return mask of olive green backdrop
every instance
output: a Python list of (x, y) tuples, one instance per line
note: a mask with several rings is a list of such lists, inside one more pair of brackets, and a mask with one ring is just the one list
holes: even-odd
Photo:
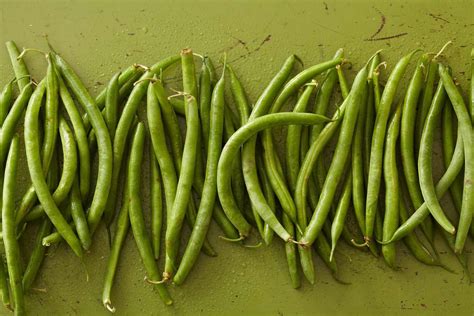
[[(346, 49), (346, 55), (358, 69), (376, 49), (384, 48), (383, 57), (391, 67), (399, 56), (417, 48), (436, 52), (449, 39), (455, 43), (446, 51), (454, 72), (465, 89), (469, 73), (469, 55), (473, 42), (473, 1), (328, 1), (324, 2), (314, 1), (204, 1), (200, 2), (168, 1), (157, 2), (83, 1), (0, 1), (0, 43), (12, 39), (20, 46), (47, 49), (43, 34), (47, 34), (53, 44), (75, 68), (94, 94), (114, 72), (136, 62), (149, 65), (163, 57), (178, 52), (180, 48), (191, 47), (197, 52), (208, 54), (216, 60), (225, 51), (254, 100), (288, 54), (296, 53), (308, 64), (328, 59), (340, 46)], [(469, 285), (456, 261), (440, 240), (442, 260), (455, 270), (455, 274), (417, 263), (400, 245), (399, 271), (391, 271), (381, 260), (343, 245), (337, 255), (342, 278), (352, 284), (342, 285), (335, 282), (320, 260), (316, 259), (317, 283), (313, 286), (304, 283), (300, 290), (291, 289), (282, 243), (276, 242), (269, 248), (245, 249), (218, 239), (218, 231), (214, 225), (209, 238), (219, 254), (218, 258), (201, 257), (185, 285), (170, 289), (175, 300), (174, 307), (164, 307), (150, 286), (143, 281), (145, 273), (132, 237), (127, 240), (120, 263), (112, 300), (119, 315), (256, 315), (308, 315), (312, 314), (417, 315), (472, 315), (474, 311), (474, 287)], [(106, 234), (102, 228), (84, 262), (90, 276), (87, 282), (84, 267), (64, 245), (52, 248), (35, 285), (37, 289), (27, 295), (28, 310), (31, 314), (46, 315), (70, 314), (95, 315), (107, 314), (101, 303), (102, 280), (108, 253)], [(45, 73), (45, 60), (32, 53), (26, 59), (34, 76), (38, 78)], [(13, 77), (6, 52), (2, 47), (0, 51), (0, 84)], [(19, 181), (23, 190), (29, 182), (25, 163)], [(382, 31), (369, 41), (381, 24), (382, 15), (386, 21)], [(471, 241), (468, 249), (474, 249)]]

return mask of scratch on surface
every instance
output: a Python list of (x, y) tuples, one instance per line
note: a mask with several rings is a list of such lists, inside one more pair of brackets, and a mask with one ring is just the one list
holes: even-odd
[(435, 15), (432, 13), (427, 14), (436, 20), (440, 20), (446, 23), (450, 23), (449, 21), (441, 17), (441, 15)]
[(386, 18), (384, 14), (378, 9), (374, 7), (375, 10), (380, 14), (381, 18), (381, 22), (377, 30), (368, 38), (364, 39), (364, 41), (379, 41), (388, 40), (408, 35), (408, 33), (406, 32), (401, 33), (393, 35), (380, 37), (375, 37), (380, 34), (384, 27), (386, 23)]

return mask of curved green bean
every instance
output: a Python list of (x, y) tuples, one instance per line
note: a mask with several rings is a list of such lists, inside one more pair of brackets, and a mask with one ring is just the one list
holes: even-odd
[(13, 41), (7, 41), (5, 44), (11, 61), (12, 67), (16, 77), (18, 86), (20, 91), (22, 91), (26, 85), (30, 82), (29, 76), (29, 72), (25, 62), (22, 58), (18, 59), (20, 52), (16, 45)]
[[(383, 173), (385, 185), (385, 212), (383, 222), (383, 232), (382, 239), (385, 241), (390, 239), (398, 227), (399, 219), (399, 210), (400, 206), (399, 197), (399, 182), (397, 162), (397, 143), (400, 132), (400, 122), (402, 110), (402, 106), (399, 104), (389, 122), (387, 133), (387, 137), (385, 143), (383, 167)], [(386, 262), (391, 268), (395, 268), (396, 252), (395, 242), (390, 244), (382, 245), (382, 254)]]
[(16, 135), (11, 142), (5, 166), (4, 181), (2, 193), (3, 198), (2, 211), (2, 225), (3, 241), (5, 249), (5, 255), (7, 263), (7, 268), (9, 276), (9, 281), (13, 299), (13, 306), (15, 315), (25, 315), (25, 304), (22, 283), (22, 273), (20, 251), (18, 242), (16, 238), (15, 209), (15, 202), (14, 200), (17, 175), (17, 171), (19, 152), (19, 139)]
[(119, 83), (120, 73), (117, 73), (111, 78), (107, 87), (106, 99), (105, 104), (105, 114), (104, 116), (111, 140), (113, 142), (115, 134), (117, 123), (117, 118), (119, 102), (119, 91), (120, 87)]
[(431, 214), (440, 225), (449, 233), (454, 234), (455, 232), (455, 228), (443, 212), (439, 201), (436, 196), (435, 187), (433, 180), (432, 167), (432, 151), (435, 129), (439, 125), (440, 115), (446, 99), (446, 93), (442, 83), (440, 82), (434, 95), (432, 104), (427, 115), (420, 142), (418, 164), (418, 169), (421, 191)]

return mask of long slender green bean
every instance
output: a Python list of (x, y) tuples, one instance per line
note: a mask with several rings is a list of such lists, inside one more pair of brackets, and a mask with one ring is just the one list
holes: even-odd
[[(399, 104), (389, 122), (389, 125), (387, 131), (387, 138), (385, 143), (383, 167), (383, 172), (385, 187), (385, 212), (383, 222), (383, 240), (385, 241), (390, 239), (398, 226), (399, 220), (399, 210), (400, 206), (399, 197), (399, 182), (397, 162), (397, 143), (400, 132), (400, 123), (402, 110), (402, 106)], [(395, 243), (382, 245), (382, 254), (386, 262), (391, 268), (395, 268), (396, 252), (396, 247)]]
[(331, 244), (330, 261), (332, 261), (335, 249), (340, 236), (343, 230), (346, 216), (350, 205), (352, 194), (352, 172), (349, 170), (345, 180), (340, 198), (331, 227)]
[(170, 279), (178, 267), (177, 258), (179, 246), (179, 238), (186, 210), (191, 194), (191, 189), (193, 182), (195, 169), (199, 127), (199, 116), (196, 95), (197, 88), (195, 74), (195, 70), (192, 51), (189, 49), (182, 49), (181, 54), (183, 77), (183, 89), (185, 94), (186, 124), (187, 128), (183, 152), (182, 165), (179, 176), (175, 197), (166, 232), (166, 251), (165, 270), (163, 274), (164, 279)]
[(435, 128), (439, 125), (440, 115), (446, 99), (446, 93), (442, 83), (439, 83), (436, 91), (434, 95), (432, 104), (427, 115), (420, 143), (418, 163), (418, 170), (421, 190), (430, 212), (438, 223), (447, 231), (453, 235), (456, 230), (444, 213), (439, 202), (436, 195), (432, 172), (432, 149), (433, 145)]
[(70, 209), (71, 215), (77, 234), (82, 245), (83, 249), (88, 250), (92, 242), (90, 232), (87, 221), (87, 218), (83, 208), (77, 176), (70, 191)]
[(150, 180), (150, 196), (151, 218), (151, 235), (153, 251), (155, 260), (159, 260), (161, 245), (161, 235), (163, 224), (163, 215), (162, 184), (161, 174), (158, 163), (153, 150), (150, 150), (150, 167), (151, 171)]
[(107, 87), (106, 99), (105, 104), (105, 121), (108, 128), (110, 136), (112, 143), (114, 138), (117, 124), (117, 115), (119, 103), (119, 81), (120, 73), (117, 73), (111, 78)]
[(2, 193), (3, 197), (2, 212), (2, 225), (3, 241), (5, 249), (5, 254), (9, 277), (9, 281), (13, 299), (13, 306), (15, 315), (25, 315), (25, 304), (22, 283), (22, 273), (20, 251), (19, 245), (16, 236), (15, 211), (15, 203), (14, 201), (19, 153), (19, 139), (17, 135), (12, 140), (6, 162), (4, 174), (4, 183)]
[(13, 41), (7, 41), (5, 44), (11, 61), (12, 67), (16, 77), (18, 86), (20, 91), (22, 91), (26, 85), (30, 82), (29, 76), (29, 72), (25, 62), (22, 58), (19, 59), (20, 52), (16, 45)]

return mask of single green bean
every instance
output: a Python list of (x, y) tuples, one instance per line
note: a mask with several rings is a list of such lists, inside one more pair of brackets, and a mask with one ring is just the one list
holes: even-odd
[[(114, 280), (122, 248), (124, 244), (130, 227), (129, 212), (130, 202), (129, 183), (129, 179), (126, 171), (122, 198), (122, 202), (118, 212), (114, 236), (107, 263), (107, 267), (105, 271), (104, 283), (102, 293), (102, 302), (105, 308), (111, 312), (115, 312), (115, 308), (112, 304), (111, 299), (111, 294)], [(129, 162), (129, 158), (126, 158), (126, 169), (128, 168)]]
[[(4, 167), (5, 160), (6, 158), (9, 145), (14, 135), (18, 123), (21, 118), (24, 111), (33, 92), (33, 84), (29, 82), (25, 87), (15, 101), (6, 117), (0, 130), (0, 167)], [(43, 89), (44, 92), (45, 83), (39, 85), (37, 89)]]
[(13, 81), (9, 81), (4, 87), (0, 93), (0, 128), (2, 127), (5, 120), (11, 107), (13, 99)]
[(5, 255), (7, 263), (7, 268), (9, 276), (9, 281), (13, 299), (13, 306), (15, 315), (25, 315), (25, 309), (24, 294), (22, 284), (22, 273), (20, 251), (19, 245), (16, 236), (15, 211), (15, 203), (14, 199), (16, 187), (18, 161), (19, 153), (19, 139), (16, 135), (12, 140), (6, 162), (4, 174), (4, 183), (2, 192), (3, 196), (2, 213), (2, 225), (3, 241), (5, 249)]
[(150, 167), (151, 171), (150, 182), (150, 192), (151, 222), (151, 235), (153, 251), (155, 260), (159, 260), (161, 245), (161, 235), (163, 223), (163, 216), (162, 183), (161, 174), (158, 163), (153, 150), (150, 150)]
[(331, 244), (330, 261), (332, 261), (335, 249), (340, 236), (343, 230), (346, 216), (350, 205), (352, 194), (352, 172), (349, 170), (345, 180), (344, 184), (340, 198), (331, 227)]
[(80, 113), (67, 88), (62, 78), (58, 75), (59, 83), (59, 92), (62, 103), (70, 119), (74, 132), (77, 144), (79, 163), (79, 180), (81, 197), (85, 199), (88, 197), (90, 187), (91, 169), (91, 156), (85, 127), (80, 115)]
[(415, 136), (416, 138), (415, 145), (417, 156), (419, 151), (420, 143), (421, 139), (427, 114), (428, 114), (433, 99), (435, 82), (436, 81), (438, 64), (435, 60), (431, 59), (425, 66), (427, 70), (421, 103), (420, 103), (416, 119), (416, 123)]
[(382, 172), (384, 143), (388, 119), (392, 106), (393, 100), (399, 84), (407, 66), (415, 51), (401, 58), (390, 75), (380, 100), (377, 113), (372, 141), (367, 189), (366, 208), (366, 223), (365, 236), (367, 241), (371, 241), (373, 234), (375, 218), (377, 212), (378, 202)]
[[(100, 220), (105, 209), (111, 186), (116, 185), (117, 181), (112, 181), (112, 169), (115, 164), (114, 158), (112, 152), (112, 145), (106, 124), (94, 100), (90, 95), (78, 76), (62, 57), (52, 52), (55, 64), (60, 73), (78, 101), (89, 116), (94, 131), (97, 137), (99, 157), (97, 178), (95, 190), (88, 213), (88, 221), (91, 233), (92, 235)], [(68, 229), (72, 232), (68, 225)]]
[[(364, 67), (357, 75), (354, 81), (350, 95), (345, 100), (348, 101), (347, 110), (342, 120), (342, 124), (340, 133), (333, 158), (323, 187), (321, 193), (317, 208), (315, 209), (308, 226), (302, 225), (305, 230), (300, 242), (304, 244), (311, 245), (318, 236), (326, 220), (334, 196), (338, 181), (341, 177), (345, 167), (348, 156), (352, 143), (353, 135), (360, 107), (366, 97), (367, 73), (367, 67)], [(298, 215), (301, 216), (301, 221), (303, 221), (304, 210), (298, 210)]]
[(454, 234), (455, 232), (455, 228), (446, 216), (436, 195), (432, 171), (432, 152), (435, 129), (439, 125), (440, 117), (446, 98), (446, 93), (442, 83), (440, 82), (433, 98), (432, 104), (427, 115), (422, 135), (420, 142), (418, 162), (418, 170), (421, 190), (430, 212), (437, 222), (449, 233)]
[(64, 237), (77, 256), (82, 257), (82, 249), (79, 241), (56, 205), (52, 197), (45, 179), (44, 173), (41, 162), (38, 134), (39, 116), (44, 90), (39, 88), (33, 94), (29, 102), (25, 118), (25, 130), (24, 132), (27, 163), (34, 189), (46, 213), (58, 231)]
[(45, 253), (47, 248), (42, 245), (42, 239), (51, 233), (52, 226), (51, 222), (48, 218), (44, 218), (41, 223), (36, 234), (36, 238), (34, 242), (34, 247), (29, 259), (27, 266), (23, 275), (22, 285), (24, 291), (28, 291), (31, 287), (35, 280), (37, 276), (42, 263), (45, 257)]
[(140, 197), (141, 177), (141, 169), (143, 157), (143, 150), (145, 138), (145, 128), (143, 123), (138, 123), (136, 130), (134, 132), (128, 169), (129, 208), (129, 216), (133, 234), (150, 282), (152, 282), (157, 290), (163, 302), (167, 305), (171, 305), (173, 302), (165, 285), (158, 283), (160, 276), (158, 268), (154, 259), (152, 247), (150, 240), (147, 234)]
[(105, 121), (108, 128), (110, 136), (112, 143), (114, 138), (117, 124), (117, 118), (119, 102), (119, 88), (120, 90), (119, 81), (120, 73), (117, 73), (111, 78), (107, 87), (106, 99), (105, 104)]
[[(285, 243), (285, 250), (287, 261), (288, 268), (292, 286), (295, 289), (301, 287), (301, 282), (298, 267), (297, 248), (296, 244), (292, 243)], [(284, 227), (292, 237), (295, 235), (295, 231), (294, 224), (288, 216), (284, 212), (282, 215), (282, 222)]]
[(29, 72), (25, 62), (22, 58), (19, 59), (20, 52), (16, 45), (13, 41), (7, 41), (5, 44), (11, 61), (12, 67), (16, 77), (18, 86), (20, 91), (22, 91), (26, 85), (30, 82), (29, 76)]
[(452, 104), (458, 120), (459, 131), (462, 137), (464, 145), (464, 157), (465, 161), (463, 199), (459, 223), (456, 236), (455, 249), (455, 253), (462, 253), (464, 246), (474, 213), (474, 133), (473, 124), (469, 116), (469, 113), (465, 104), (463, 98), (450, 75), (446, 67), (440, 64), (439, 69), (440, 76), (449, 98)]
[[(290, 189), (293, 192), (295, 188), (296, 184), (297, 175), (300, 168), (300, 148), (301, 140), (302, 126), (289, 126), (288, 128), (286, 140), (286, 149), (285, 153), (286, 157), (287, 177)], [(293, 110), (294, 113), (302, 112), (306, 112), (307, 107), (311, 96), (316, 86), (315, 84), (311, 84), (306, 87), (301, 95), (298, 100)]]
[(193, 54), (190, 49), (183, 49), (181, 52), (181, 58), (183, 77), (183, 88), (185, 95), (186, 123), (187, 127), (182, 160), (183, 161), (178, 180), (175, 199), (172, 208), (171, 215), (166, 232), (165, 245), (166, 243), (166, 251), (165, 270), (163, 274), (164, 279), (170, 279), (175, 271), (178, 267), (177, 258), (180, 240), (180, 234), (189, 199), (191, 198), (191, 188), (193, 183), (196, 161), (197, 148), (199, 129), (199, 116), (196, 96), (197, 92)]
[(7, 274), (9, 274), (8, 273), (3, 260), (3, 256), (0, 256), (0, 296), (3, 304), (7, 309), (12, 310), (10, 296), (9, 282)]
[[(383, 222), (383, 232), (382, 237), (384, 241), (389, 240), (398, 227), (399, 219), (399, 210), (400, 206), (399, 197), (399, 182), (397, 162), (397, 143), (400, 132), (400, 123), (402, 110), (402, 106), (399, 104), (389, 122), (385, 144), (383, 163), (383, 173), (385, 185), (385, 212)], [(390, 244), (382, 245), (382, 254), (386, 263), (392, 268), (395, 268), (396, 252), (396, 246), (394, 242)]]
[(77, 176), (71, 189), (70, 196), (70, 210), (73, 221), (77, 234), (82, 245), (83, 249), (88, 250), (92, 242), (86, 215), (83, 208), (78, 180)]
[(204, 153), (207, 154), (207, 147), (209, 142), (210, 126), (210, 118), (212, 90), (211, 83), (209, 68), (207, 64), (208, 57), (204, 57), (201, 70), (199, 77), (199, 111), (201, 122), (202, 135), (204, 146)]
[[(448, 100), (448, 104), (444, 105), (442, 116), (442, 128), (443, 160), (445, 168), (449, 168), (448, 167), (453, 157), (455, 145), (455, 133), (453, 121), (453, 109), (451, 104)], [(451, 196), (456, 209), (459, 214), (462, 206), (462, 177), (458, 176), (456, 180), (452, 185), (450, 189)]]
[[(242, 127), (230, 138), (223, 148), (221, 157), (219, 161), (217, 183), (219, 197), (225, 212), (229, 217), (233, 216), (233, 212), (228, 209), (238, 209), (232, 193), (230, 178), (231, 174), (230, 170), (234, 157), (242, 145), (260, 131), (271, 127), (297, 124), (306, 125), (312, 125), (330, 121), (328, 118), (313, 114), (305, 113), (278, 113), (271, 114), (258, 118)], [(270, 210), (268, 213), (260, 203), (255, 206), (263, 220), (269, 224), (275, 232), (285, 241), (291, 241), (292, 237), (281, 225), (276, 217)], [(264, 200), (263, 193), (256, 191), (246, 183), (249, 194), (253, 196), (254, 200), (259, 201)], [(262, 195), (255, 199), (258, 194)]]

